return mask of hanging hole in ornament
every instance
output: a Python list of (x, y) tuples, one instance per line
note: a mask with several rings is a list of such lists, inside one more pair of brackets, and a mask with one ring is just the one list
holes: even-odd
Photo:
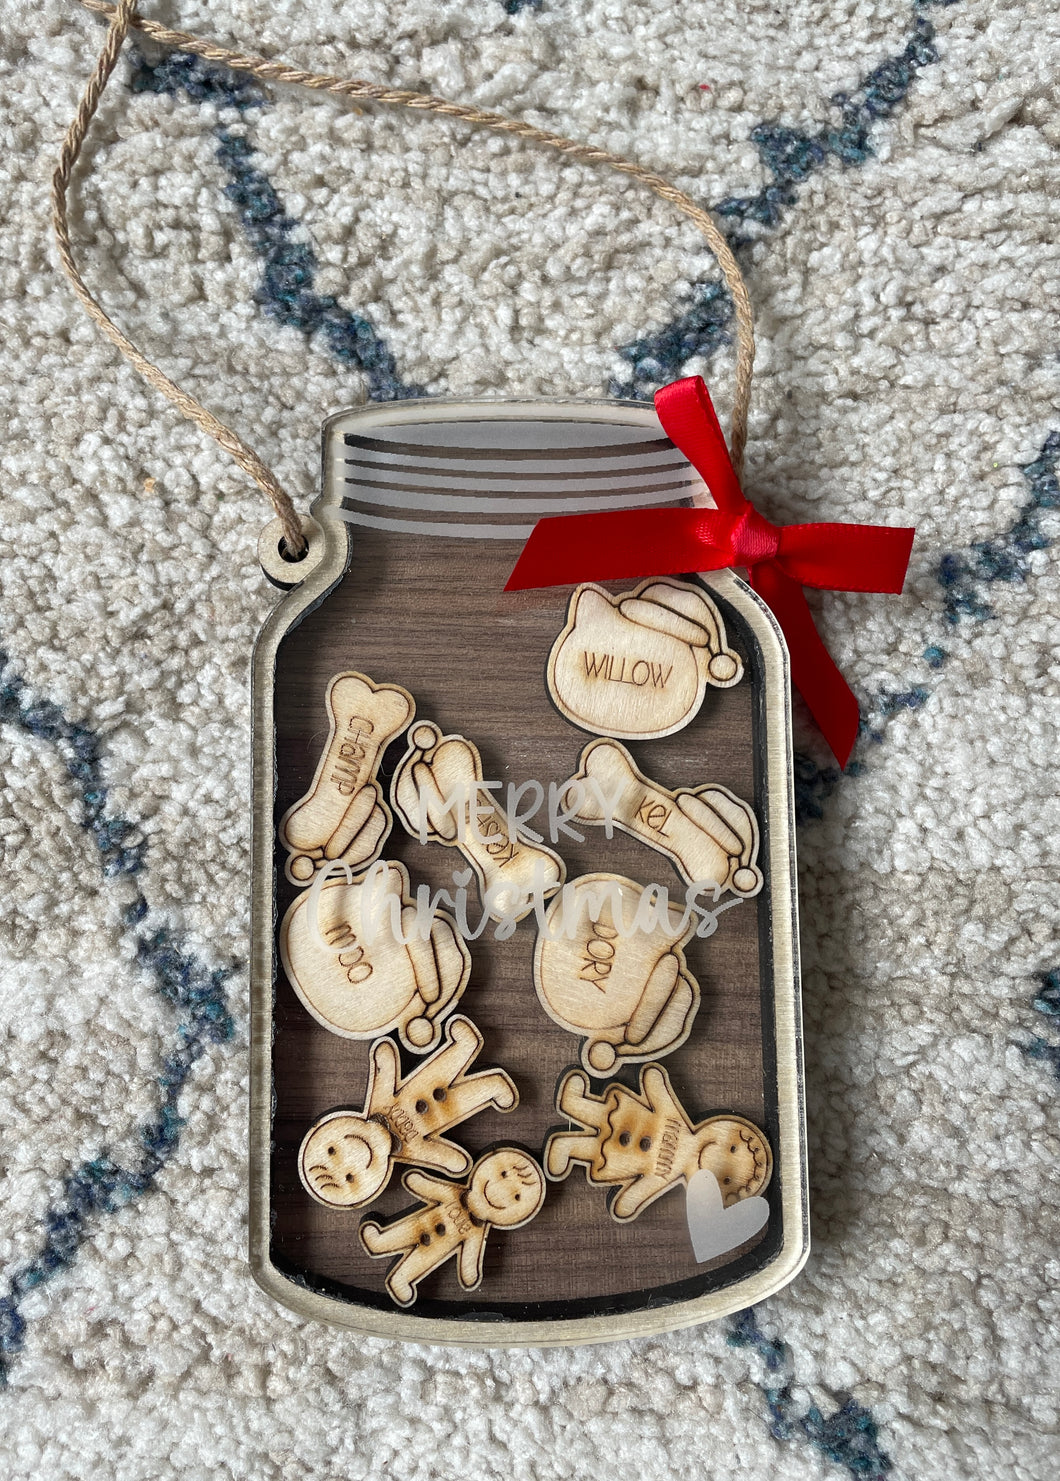
[(291, 550), (282, 522), (277, 518), (269, 522), (261, 532), (258, 543), (258, 559), (264, 574), (270, 583), (286, 591), (302, 583), (323, 559), (325, 551), (325, 537), (321, 526), (309, 516), (301, 516), (300, 523), (304, 545), (299, 553)]

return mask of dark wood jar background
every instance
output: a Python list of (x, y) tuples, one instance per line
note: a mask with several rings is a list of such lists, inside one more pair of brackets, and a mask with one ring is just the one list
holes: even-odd
[[(279, 642), (275, 686), (276, 821), (308, 789), (328, 731), (324, 692), (335, 673), (353, 669), (411, 691), (420, 717), (475, 741), (489, 780), (563, 782), (592, 736), (567, 721), (552, 704), (544, 681), (548, 654), (565, 621), (571, 588), (507, 594), (502, 590), (534, 517), (543, 513), (677, 503), (702, 486), (681, 455), (663, 436), (608, 422), (498, 421), (400, 424), (374, 436), (345, 434), (346, 512), (352, 531), (348, 574)], [(685, 954), (703, 996), (688, 1042), (661, 1061), (693, 1122), (725, 1110), (747, 1117), (763, 1128), (777, 1153), (777, 1095), (770, 1003), (772, 977), (763, 706), (764, 667), (753, 632), (733, 607), (712, 593), (746, 671), (733, 690), (708, 690), (700, 713), (675, 736), (626, 744), (641, 771), (668, 788), (718, 783), (753, 804), (760, 821), (766, 890), (723, 914), (714, 937), (689, 941)], [(781, 1242), (780, 1157), (769, 1189), (770, 1225), (749, 1250), (700, 1267), (693, 1256), (680, 1186), (624, 1226), (609, 1218), (606, 1190), (589, 1186), (581, 1167), (548, 1189), (544, 1209), (526, 1228), (489, 1235), (483, 1284), (471, 1294), (460, 1290), (453, 1260), (423, 1282), (410, 1316), (530, 1320), (616, 1313), (688, 1298), (727, 1285), (768, 1264)], [(326, 1110), (363, 1104), (370, 1046), (331, 1034), (307, 1014), (284, 975), (277, 956), (273, 1024), (273, 1143), (271, 1173), (271, 1258), (276, 1268), (315, 1291), (384, 1310), (393, 1306), (383, 1286), (389, 1261), (369, 1259), (356, 1238), (363, 1211), (329, 1210), (308, 1197), (298, 1180), (297, 1151), (306, 1131)], [(537, 925), (531, 914), (505, 942), (488, 931), (471, 944), (472, 975), (458, 1008), (479, 1026), (486, 1042), (475, 1069), (496, 1063), (512, 1074), (522, 1098), (514, 1113), (481, 1113), (451, 1133), (474, 1156), (499, 1141), (523, 1146), (540, 1161), (547, 1132), (564, 1123), (554, 1104), (557, 1081), (578, 1059), (580, 1040), (553, 1023), (538, 1001), (531, 972)], [(553, 845), (566, 861), (568, 879), (603, 870), (665, 885), (679, 901), (685, 887), (668, 859), (623, 833), (582, 826), (584, 843), (565, 838)], [(451, 850), (410, 838), (396, 820), (381, 857), (403, 861), (413, 882), (447, 889), (464, 861)], [(412, 1205), (397, 1170), (371, 1213), (386, 1218)], [(296, 894), (283, 875), (283, 849), (276, 849), (276, 921)], [(386, 791), (407, 741), (403, 735), (383, 755), (378, 776)], [(640, 1067), (625, 1065), (614, 1076), (635, 1087)]]

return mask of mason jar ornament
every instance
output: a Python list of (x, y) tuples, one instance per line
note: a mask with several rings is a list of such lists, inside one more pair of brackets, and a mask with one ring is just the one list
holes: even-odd
[[(261, 539), (265, 571), (290, 588), (261, 635), (255, 660), (254, 1038), (252, 1264), (265, 1289), (300, 1310), (374, 1332), (441, 1340), (554, 1344), (660, 1330), (738, 1309), (780, 1287), (807, 1254), (788, 674), (785, 648), (769, 608), (732, 572), (504, 591), (526, 541), (539, 518), (710, 505), (702, 478), (644, 404), (612, 401), (426, 402), (358, 409), (325, 424), (324, 479), (302, 564), (286, 562), (275, 522)], [(408, 1212), (417, 1174), (376, 1179), (399, 1142), (398, 1158), (427, 1169), (440, 1208), (447, 1180), (468, 1205), (459, 1177), (500, 1146), (522, 1154), (541, 1203), (526, 1223), (492, 1228), (475, 1284), (465, 1287), (460, 1253), (447, 1257), (453, 1217)], [(482, 1058), (452, 1074), (447, 1023), (478, 1030)], [(399, 1062), (381, 1100), (372, 1058), (385, 1036)], [(474, 1113), (452, 1127), (449, 1107), (470, 1084)], [(508, 1075), (515, 1093), (480, 1086), (481, 1073)], [(383, 1234), (412, 1218), (416, 1246)], [(437, 1061), (409, 1100), (399, 1085)], [(460, 1148), (447, 1172), (434, 1141)], [(367, 1147), (366, 1124), (385, 1146)]]
[[(858, 704), (818, 637), (802, 587), (900, 592), (914, 532), (859, 524), (771, 525), (746, 498), (740, 483), (754, 353), (750, 299), (730, 247), (709, 214), (662, 177), (608, 152), (468, 104), (294, 69), (135, 18), (135, 0), (117, 0), (97, 66), (62, 146), (51, 193), (59, 260), (86, 312), (147, 380), (232, 455), (265, 493), (277, 514), (258, 541), (263, 572), (286, 593), (263, 629), (253, 661), (254, 751), (251, 1007), (250, 1268), (266, 1291), (301, 1313), (377, 1335), (471, 1345), (550, 1345), (656, 1333), (737, 1311), (779, 1290), (809, 1253), (789, 688), (795, 683), (842, 766), (858, 731)], [(254, 451), (138, 351), (89, 291), (74, 261), (65, 197), (98, 101), (133, 23), (154, 39), (257, 76), (462, 119), (622, 172), (670, 203), (704, 234), (732, 297), (737, 353), (730, 450), (698, 376), (661, 388), (652, 406), (627, 401), (412, 401), (347, 411), (324, 424), (323, 490), (306, 518)]]

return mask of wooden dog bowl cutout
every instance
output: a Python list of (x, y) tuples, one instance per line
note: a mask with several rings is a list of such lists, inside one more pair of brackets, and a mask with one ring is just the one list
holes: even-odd
[[(295, 1311), (381, 1336), (470, 1345), (556, 1345), (648, 1334), (712, 1319), (764, 1298), (793, 1278), (808, 1254), (788, 670), (783, 642), (769, 610), (732, 572), (507, 593), (502, 588), (538, 516), (708, 500), (700, 478), (664, 435), (650, 406), (610, 401), (444, 403), (431, 400), (345, 412), (325, 424), (323, 489), (306, 567), (270, 565), (291, 587), (264, 628), (255, 655), (255, 806), (252, 994), (251, 1265), (260, 1285)], [(725, 887), (669, 939), (635, 925), (638, 891), (664, 885), (679, 916), (689, 883), (708, 869)], [(428, 931), (399, 939), (422, 887), (449, 893)], [(347, 924), (368, 895), (387, 924), (369, 945)], [(568, 935), (542, 942), (542, 920), (560, 911), (566, 888)], [(539, 908), (515, 909), (536, 878)], [(511, 787), (525, 822), (509, 827)], [(595, 879), (604, 903), (582, 908)]]

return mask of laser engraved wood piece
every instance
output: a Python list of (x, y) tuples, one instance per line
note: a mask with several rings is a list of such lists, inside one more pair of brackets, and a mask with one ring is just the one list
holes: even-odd
[(571, 1070), (559, 1084), (556, 1107), (582, 1129), (552, 1133), (546, 1144), (545, 1161), (549, 1179), (564, 1180), (575, 1162), (585, 1165), (589, 1183), (614, 1188), (609, 1204), (610, 1216), (622, 1223), (636, 1218), (645, 1208), (679, 1184), (687, 1184), (701, 1168), (716, 1176), (725, 1207), (763, 1192), (772, 1173), (772, 1153), (764, 1134), (743, 1117), (719, 1115), (694, 1125), (675, 1094), (665, 1070), (655, 1063), (642, 1068), (637, 1093), (614, 1081), (599, 1096), (592, 1093), (582, 1070)]
[(667, 736), (686, 726), (700, 708), (707, 685), (726, 689), (738, 683), (743, 673), (741, 659), (728, 647), (721, 612), (700, 587), (674, 579), (644, 581), (632, 591), (613, 596), (597, 585), (584, 584), (575, 588), (568, 608), (567, 623), (550, 652), (547, 670), (548, 689), (561, 712), (579, 728), (624, 739), (647, 739)]
[(466, 1175), (473, 1162), (469, 1154), (442, 1134), (489, 1107), (510, 1112), (518, 1103), (518, 1091), (510, 1076), (500, 1068), (465, 1074), (483, 1046), (483, 1036), (470, 1020), (458, 1014), (447, 1025), (445, 1043), (401, 1081), (398, 1049), (390, 1038), (372, 1044), (366, 1099), (362, 1111), (334, 1110), (316, 1123), (303, 1139), (298, 1156), (298, 1171), (304, 1189), (317, 1201), (331, 1208), (357, 1208), (369, 1202), (385, 1188), (395, 1163), (416, 1164), (456, 1176)]
[(494, 921), (523, 919), (533, 908), (535, 891), (545, 900), (562, 885), (566, 874), (564, 862), (556, 852), (522, 838), (483, 784), (483, 770), (478, 747), (460, 735), (444, 735), (434, 723), (420, 721), (410, 730), (410, 746), (395, 772), (391, 795), (393, 809), (412, 837), (458, 848), (477, 875), (485, 909)]
[[(578, 772), (571, 778), (564, 801), (575, 810), (572, 816), (585, 823), (604, 826), (609, 822), (668, 856), (688, 883), (711, 883), (742, 897), (754, 896), (762, 887), (762, 875), (756, 863), (759, 845), (758, 824), (751, 807), (719, 785), (669, 790), (650, 780), (637, 768), (625, 746), (608, 738), (590, 743), (581, 754)], [(581, 792), (572, 792), (572, 786), (581, 783)]]
[(530, 1222), (543, 1206), (547, 1184), (535, 1159), (516, 1148), (502, 1146), (477, 1160), (467, 1181), (456, 1183), (412, 1170), (401, 1179), (405, 1188), (423, 1201), (422, 1206), (384, 1226), (366, 1219), (360, 1227), (360, 1240), (369, 1254), (376, 1257), (400, 1255), (388, 1273), (385, 1285), (395, 1303), (409, 1307), (416, 1299), (418, 1282), (454, 1255), (458, 1255), (458, 1279), (463, 1290), (475, 1290), (481, 1282), (486, 1241), (492, 1226), (514, 1229)]
[(422, 1054), (439, 1043), (442, 1019), (459, 1002), (471, 970), (470, 954), (451, 917), (438, 909), (423, 938), (405, 866), (399, 862), (375, 863), (365, 877), (351, 883), (335, 878), (320, 879), (309, 889), (301, 892), (286, 912), (279, 933), (280, 954), (285, 971), (302, 1004), (317, 1021), (334, 1033), (351, 1039), (371, 1039), (396, 1028), (405, 1047)]
[(325, 700), (330, 722), (329, 734), (310, 790), (286, 812), (279, 826), (280, 839), (291, 854), (285, 869), (292, 884), (306, 884), (327, 861), (341, 858), (355, 868), (363, 867), (380, 855), (393, 819), (374, 778), (379, 760), (387, 745), (409, 724), (415, 712), (415, 702), (406, 689), (394, 684), (376, 684), (363, 673), (348, 672), (335, 675), (328, 685)]
[(607, 1074), (619, 1061), (640, 1062), (670, 1053), (686, 1040), (700, 1001), (699, 986), (687, 966), (682, 947), (693, 936), (697, 921), (673, 904), (660, 911), (653, 903), (656, 894), (630, 879), (603, 873), (583, 876), (569, 884), (549, 908), (534, 951), (534, 980), (541, 1003), (552, 1019), (571, 1032), (589, 1035), (581, 1050), (581, 1061), (592, 1075)]

